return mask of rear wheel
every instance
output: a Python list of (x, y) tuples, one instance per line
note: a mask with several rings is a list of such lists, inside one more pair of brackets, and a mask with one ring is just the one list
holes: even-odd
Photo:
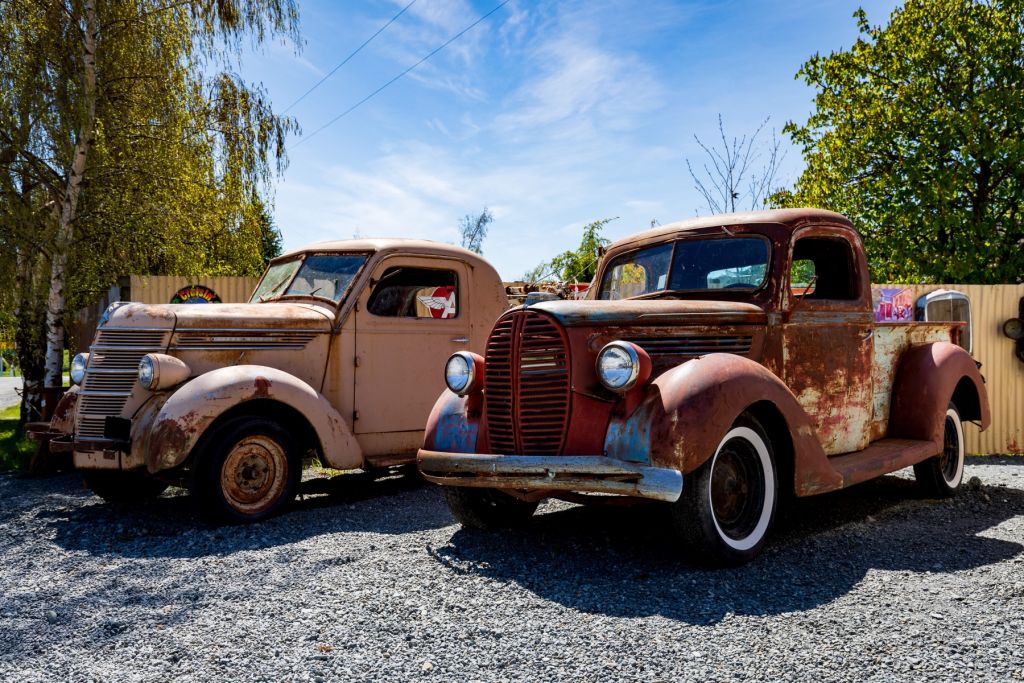
[(450, 510), (457, 521), (465, 527), (486, 530), (512, 527), (525, 523), (535, 512), (539, 503), (523, 501), (501, 491), (493, 489), (464, 487), (444, 487), (444, 494)]
[(722, 440), (711, 458), (688, 477), (681, 498), (671, 506), (672, 523), (678, 536), (688, 548), (697, 562), (715, 565), (735, 565), (751, 560), (763, 549), (774, 519), (778, 490), (777, 474), (770, 442), (760, 424), (752, 416), (742, 415), (734, 424)]
[(277, 513), (289, 504), (296, 494), (301, 476), (302, 464), (301, 453), (294, 438), (277, 422), (262, 417), (240, 416), (231, 419), (216, 427), (199, 456), (193, 471), (192, 492), (198, 504), (200, 516), (209, 521), (252, 522), (263, 520)]
[(141, 472), (113, 470), (84, 470), (82, 474), (86, 485), (98, 496), (109, 502), (120, 503), (140, 503), (155, 498), (165, 491), (170, 485)]
[(948, 405), (944, 421), (943, 440), (943, 449), (941, 453), (913, 466), (916, 480), (926, 494), (932, 497), (942, 498), (951, 497), (957, 493), (963, 478), (965, 459), (964, 432), (962, 422), (956, 407), (952, 402)]

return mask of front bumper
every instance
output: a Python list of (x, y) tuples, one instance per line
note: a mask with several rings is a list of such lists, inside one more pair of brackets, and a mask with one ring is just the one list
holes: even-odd
[(682, 491), (683, 475), (675, 469), (646, 466), (601, 456), (533, 456), (449, 453), (421, 449), (418, 453), (418, 466), (425, 478), (440, 485), (525, 490), (549, 490), (613, 494), (672, 502), (678, 500)]

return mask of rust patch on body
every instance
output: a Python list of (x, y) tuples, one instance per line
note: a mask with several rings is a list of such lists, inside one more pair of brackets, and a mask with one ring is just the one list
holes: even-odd
[(268, 398), (271, 385), (271, 381), (263, 376), (257, 376), (254, 380), (254, 384), (255, 390), (253, 394), (253, 398)]

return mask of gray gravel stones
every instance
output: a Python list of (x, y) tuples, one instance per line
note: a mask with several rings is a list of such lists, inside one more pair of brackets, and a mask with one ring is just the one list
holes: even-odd
[(1024, 458), (970, 460), (967, 475), (980, 477), (980, 486), (950, 501), (922, 500), (905, 474), (787, 506), (768, 552), (750, 566), (714, 572), (680, 563), (658, 505), (599, 509), (547, 503), (527, 527), (502, 534), (469, 532), (454, 525), (438, 490), (404, 477), (371, 482), (360, 476), (304, 482), (305, 497), (291, 512), (257, 526), (210, 528), (193, 519), (187, 497), (174, 490), (145, 507), (119, 507), (90, 496), (74, 475), (35, 481), (0, 475), (0, 680), (148, 681), (233, 680), (245, 681), (738, 680), (849, 681), (930, 680), (1024, 680)]

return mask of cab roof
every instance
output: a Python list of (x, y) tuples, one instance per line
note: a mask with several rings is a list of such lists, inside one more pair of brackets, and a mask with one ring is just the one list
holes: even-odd
[(617, 250), (621, 246), (630, 245), (640, 242), (655, 242), (676, 234), (716, 227), (758, 224), (773, 224), (787, 229), (791, 232), (809, 223), (816, 223), (838, 225), (853, 229), (852, 222), (844, 215), (823, 209), (807, 208), (793, 208), (710, 215), (675, 222), (639, 232), (614, 242), (608, 246), (607, 251)]
[(480, 255), (456, 245), (428, 240), (405, 238), (361, 238), (346, 240), (329, 240), (310, 244), (284, 253), (280, 258), (306, 253), (333, 252), (406, 252), (422, 254), (451, 256), (478, 263), (482, 259)]

